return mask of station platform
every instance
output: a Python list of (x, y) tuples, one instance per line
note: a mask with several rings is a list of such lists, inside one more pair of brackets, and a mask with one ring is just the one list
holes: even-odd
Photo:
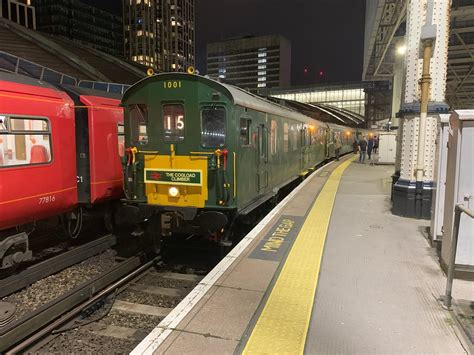
[[(356, 163), (352, 155), (329, 164), (313, 173), (253, 229), (149, 335), (135, 348), (132, 354), (223, 354), (228, 353), (265, 354), (363, 354), (372, 353), (421, 354), (464, 354), (470, 351), (454, 322), (451, 313), (442, 309), (438, 301), (444, 290), (446, 280), (439, 265), (436, 253), (422, 233), (429, 222), (392, 216), (390, 197), (392, 166), (372, 166)], [(473, 298), (473, 284), (455, 279), (453, 293), (454, 298), (469, 300)]]

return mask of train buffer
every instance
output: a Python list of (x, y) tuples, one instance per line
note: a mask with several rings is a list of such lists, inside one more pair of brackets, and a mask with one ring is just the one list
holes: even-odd
[[(392, 166), (372, 166), (355, 163), (351, 156), (317, 170), (261, 221), (135, 349), (132, 354), (224, 353), (267, 354), (340, 354), (394, 353), (464, 354), (469, 352), (469, 339), (452, 312), (442, 309), (438, 298), (444, 293), (446, 279), (439, 265), (436, 253), (422, 233), (429, 221), (404, 218), (392, 215), (390, 199)], [(455, 280), (454, 301), (473, 300), (473, 286), (469, 281)]]

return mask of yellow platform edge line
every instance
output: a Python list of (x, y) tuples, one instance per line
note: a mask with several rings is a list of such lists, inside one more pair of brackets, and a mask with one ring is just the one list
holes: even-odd
[(243, 351), (243, 354), (303, 354), (307, 333), (311, 319), (312, 309), (318, 281), (324, 246), (336, 195), (340, 181), (345, 170), (355, 158), (350, 158), (337, 167), (329, 177), (315, 201), (298, 235), (258, 320)]

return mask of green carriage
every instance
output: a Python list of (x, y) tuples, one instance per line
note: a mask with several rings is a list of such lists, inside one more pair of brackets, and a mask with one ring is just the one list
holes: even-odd
[(231, 227), (236, 218), (251, 213), (263, 204), (273, 199), (281, 189), (304, 176), (317, 165), (334, 156), (333, 143), (336, 135), (340, 135), (343, 143), (342, 153), (351, 151), (355, 129), (323, 123), (233, 86), (221, 83), (201, 76), (181, 73), (168, 73), (150, 77), (139, 82), (126, 91), (122, 101), (125, 111), (125, 144), (127, 153), (124, 163), (124, 186), (126, 197), (125, 201), (138, 220), (159, 220), (156, 224), (163, 235), (179, 232), (198, 234), (227, 243)]

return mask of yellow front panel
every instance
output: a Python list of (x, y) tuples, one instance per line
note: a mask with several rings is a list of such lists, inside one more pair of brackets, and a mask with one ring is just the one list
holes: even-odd
[[(195, 186), (187, 185), (182, 183), (178, 184), (162, 183), (146, 183), (146, 192), (148, 204), (154, 205), (188, 207), (204, 207), (208, 197), (207, 164), (208, 156), (175, 156), (157, 155), (155, 156), (145, 156), (145, 169), (165, 169), (188, 170), (198, 170), (202, 171), (202, 186)], [(179, 191), (179, 196), (175, 197), (169, 196), (169, 188), (175, 186)]]

